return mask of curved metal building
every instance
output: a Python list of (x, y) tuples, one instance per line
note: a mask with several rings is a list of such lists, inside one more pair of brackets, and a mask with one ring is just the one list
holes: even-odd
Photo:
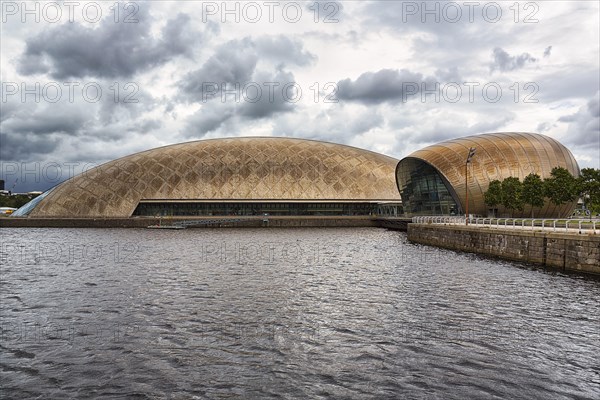
[(148, 150), (106, 163), (60, 184), (18, 210), (15, 216), (48, 217), (128, 217), (134, 215), (259, 215), (266, 213), (277, 215), (362, 215), (371, 213), (376, 202), (400, 200), (394, 176), (397, 159), (354, 147), (311, 140), (267, 137), (247, 137), (195, 141)]
[[(396, 167), (396, 180), (402, 198), (404, 211), (408, 215), (441, 215), (464, 214), (467, 194), (465, 188), (468, 190), (469, 214), (486, 216), (494, 213), (498, 216), (510, 216), (512, 212), (500, 206), (495, 210), (488, 209), (484, 202), (484, 194), (492, 180), (502, 180), (507, 177), (517, 177), (522, 181), (529, 173), (536, 173), (543, 179), (549, 177), (553, 167), (564, 167), (575, 176), (579, 176), (579, 167), (571, 152), (556, 140), (542, 134), (510, 132), (512, 133), (491, 133), (464, 137), (446, 141), (416, 151), (401, 160)], [(558, 218), (571, 215), (577, 203), (565, 204), (559, 207), (547, 201), (542, 208), (534, 209), (535, 217)], [(513, 212), (513, 217), (530, 217), (532, 208), (526, 206), (522, 212), (517, 211)], [(466, 161), (470, 148), (474, 148), (476, 153), (467, 165)], [(466, 181), (466, 168), (468, 168), (468, 180)]]

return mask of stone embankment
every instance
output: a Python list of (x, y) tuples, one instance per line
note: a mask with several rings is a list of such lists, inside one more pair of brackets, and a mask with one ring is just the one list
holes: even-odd
[(449, 249), (487, 255), (509, 260), (537, 264), (565, 271), (581, 272), (589, 274), (600, 275), (600, 235), (591, 232), (580, 234), (576, 232), (555, 232), (551, 230), (498, 229), (489, 227), (434, 224), (410, 223), (408, 227), (408, 240), (414, 243), (441, 247)]

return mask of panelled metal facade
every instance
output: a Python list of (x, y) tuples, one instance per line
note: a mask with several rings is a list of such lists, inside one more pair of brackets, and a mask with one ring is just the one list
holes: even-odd
[[(469, 214), (488, 216), (492, 211), (484, 204), (484, 194), (492, 180), (502, 180), (507, 177), (517, 177), (522, 181), (529, 173), (536, 173), (544, 179), (549, 177), (553, 167), (564, 167), (575, 176), (579, 176), (579, 167), (571, 152), (556, 140), (544, 135), (531, 133), (510, 132), (512, 133), (494, 133), (470, 136), (446, 141), (418, 150), (400, 161), (396, 169), (396, 178), (406, 215), (436, 215), (461, 214), (465, 212), (466, 192), (467, 188), (469, 201)], [(533, 209), (535, 217), (556, 218), (571, 215), (577, 202), (557, 206), (547, 201), (544, 207)], [(501, 206), (497, 206), (497, 216), (527, 217), (531, 216), (531, 208), (527, 205), (522, 212), (506, 210)], [(468, 180), (466, 180), (466, 159), (470, 148), (476, 148), (476, 154), (468, 165)]]
[[(193, 215), (238, 212), (261, 213), (263, 208), (270, 208), (273, 201), (290, 211), (299, 210), (308, 212), (308, 207), (294, 205), (295, 201), (323, 201), (340, 205), (335, 208), (312, 205), (311, 211), (327, 213), (340, 209), (345, 214), (365, 213), (364, 205), (373, 202), (373, 211), (379, 201), (401, 201), (395, 182), (394, 173), (398, 160), (381, 154), (348, 146), (311, 140), (268, 137), (247, 137), (205, 140), (178, 144), (150, 150), (112, 161), (85, 172), (55, 187), (34, 204), (27, 204), (16, 216), (45, 217), (131, 217), (138, 208), (137, 215), (152, 213), (177, 213), (187, 210)], [(224, 201), (238, 201), (237, 209), (226, 208)], [(214, 202), (213, 209), (207, 209), (206, 200)], [(188, 201), (199, 201), (192, 206)], [(156, 201), (164, 203), (161, 207)]]

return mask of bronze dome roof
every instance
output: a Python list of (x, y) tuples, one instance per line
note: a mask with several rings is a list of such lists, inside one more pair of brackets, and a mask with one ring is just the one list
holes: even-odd
[[(536, 173), (544, 179), (549, 177), (553, 167), (563, 167), (576, 177), (579, 176), (579, 167), (571, 152), (563, 145), (556, 140), (545, 135), (532, 133), (510, 132), (506, 133), (491, 133), (470, 136), (449, 140), (417, 150), (399, 162), (397, 170), (398, 188), (404, 186), (399, 173), (401, 165), (409, 159), (421, 160), (434, 167), (450, 185), (464, 212), (465, 206), (465, 162), (470, 147), (476, 148), (476, 153), (470, 162), (468, 187), (469, 193), (469, 213), (486, 216), (489, 208), (484, 204), (483, 195), (492, 180), (501, 180), (510, 176), (518, 177), (522, 181), (529, 173)], [(557, 206), (547, 201), (544, 207), (535, 210), (535, 216), (549, 218), (571, 216), (576, 202)], [(530, 217), (531, 209), (526, 205), (522, 213), (515, 211), (514, 217)], [(502, 207), (498, 207), (500, 215), (507, 213)]]
[(176, 200), (180, 199), (219, 200), (357, 200), (366, 201), (389, 200), (399, 201), (400, 197), (395, 182), (394, 173), (397, 160), (381, 154), (344, 145), (302, 139), (267, 137), (247, 137), (204, 140), (172, 145), (141, 152), (108, 162), (64, 182), (48, 193), (30, 213), (30, 217), (130, 217), (139, 201), (151, 199)]

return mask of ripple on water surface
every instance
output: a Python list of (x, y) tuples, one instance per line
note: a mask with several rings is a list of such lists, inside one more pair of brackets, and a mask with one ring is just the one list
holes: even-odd
[(373, 228), (347, 229), (241, 229), (165, 231), (130, 229), (2, 229), (0, 291), (0, 369), (2, 398), (86, 398), (105, 397), (174, 398), (399, 398), (517, 398), (540, 399), (600, 398), (600, 367), (597, 360), (600, 338), (600, 281), (552, 273), (515, 264), (408, 243), (405, 234)]

